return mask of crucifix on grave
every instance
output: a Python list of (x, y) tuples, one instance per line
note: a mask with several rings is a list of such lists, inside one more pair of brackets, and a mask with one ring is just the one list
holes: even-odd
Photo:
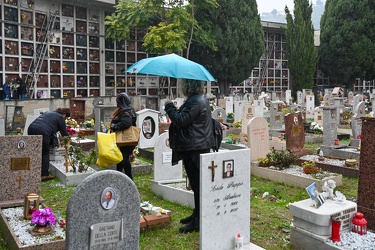
[(212, 172), (212, 182), (214, 182), (215, 172), (215, 168), (217, 168), (217, 165), (214, 165), (214, 161), (213, 160), (211, 166), (208, 166), (209, 170), (210, 168)]
[(21, 188), (21, 182), (23, 181), (22, 176), (19, 176), (16, 180), (18, 181), (19, 185), (18, 186), (20, 190)]

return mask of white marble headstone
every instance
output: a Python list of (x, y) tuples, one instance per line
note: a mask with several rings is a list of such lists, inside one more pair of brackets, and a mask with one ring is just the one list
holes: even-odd
[(306, 95), (306, 118), (314, 118), (315, 102), (315, 97), (312, 93), (311, 95)]
[(303, 103), (303, 95), (301, 91), (297, 91), (297, 103), (298, 105), (302, 105)]
[(248, 104), (243, 106), (242, 126), (241, 134), (247, 134), (247, 125), (250, 120), (250, 119), (254, 117), (254, 105), (253, 105)]
[[(239, 232), (243, 238), (244, 245), (250, 244), (250, 149), (241, 149), (214, 153), (202, 154), (200, 160), (201, 164), (200, 173), (201, 192), (200, 197), (201, 204), (200, 215), (200, 249), (213, 249), (217, 250), (234, 249), (234, 239)], [(233, 176), (224, 178), (224, 171), (229, 162), (232, 166)], [(214, 166), (214, 171), (210, 168)]]
[(353, 139), (359, 139), (359, 136), (362, 132), (362, 117), (365, 117), (366, 113), (365, 111), (366, 105), (364, 101), (359, 102), (357, 105), (354, 109), (354, 114), (351, 120), (352, 133)]
[(258, 158), (265, 157), (269, 151), (269, 129), (268, 124), (265, 118), (261, 117), (253, 117), (249, 122), (247, 126), (247, 130), (248, 136), (249, 146), (251, 150), (251, 161), (257, 160)]
[(172, 166), (172, 151), (169, 145), (169, 133), (165, 132), (158, 137), (155, 143), (154, 150), (154, 180), (156, 181), (171, 180), (182, 179), (182, 160), (177, 164)]
[(261, 100), (255, 100), (254, 105), (254, 116), (259, 117), (264, 117), (264, 113), (265, 103), (264, 99), (259, 99)]
[(243, 110), (243, 106), (249, 103), (249, 102), (243, 100), (241, 101), (234, 101), (234, 115), (235, 115), (234, 117), (235, 121), (240, 121), (242, 118)]
[(140, 139), (138, 145), (139, 148), (147, 148), (155, 146), (155, 142), (159, 135), (159, 128), (158, 124), (159, 124), (158, 116), (159, 112), (155, 110), (147, 109), (142, 109), (144, 110), (137, 111), (137, 126), (141, 128), (140, 137)]
[(233, 109), (233, 96), (228, 96), (230, 97), (224, 97), (224, 98), (226, 102), (226, 104), (225, 108), (227, 115), (228, 113), (232, 113), (234, 112)]
[(363, 101), (363, 96), (362, 94), (358, 94), (354, 96), (353, 99), (353, 114), (355, 111), (355, 109), (359, 103)]
[(26, 120), (24, 129), (23, 134), (24, 135), (28, 135), (27, 130), (28, 132), (28, 128), (33, 121), (41, 115), (39, 114), (36, 114), (32, 115), (27, 115), (27, 119)]
[(285, 102), (287, 105), (291, 105), (292, 103), (292, 99), (291, 90), (286, 90), (285, 95)]

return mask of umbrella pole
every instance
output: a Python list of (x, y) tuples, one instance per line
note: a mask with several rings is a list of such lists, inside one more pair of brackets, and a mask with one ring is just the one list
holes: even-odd
[(171, 100), (175, 99), (173, 98), (173, 94), (171, 86), (170, 77), (168, 77), (168, 89), (170, 101)]

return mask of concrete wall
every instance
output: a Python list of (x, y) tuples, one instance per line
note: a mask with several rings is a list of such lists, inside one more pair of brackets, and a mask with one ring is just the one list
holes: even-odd
[[(50, 110), (55, 110), (58, 108), (70, 108), (70, 99), (55, 99), (54, 98), (50, 99), (14, 100), (8, 101), (0, 101), (0, 119), (5, 119), (6, 115), (6, 106), (8, 106), (8, 113), (7, 118), (8, 122), (12, 121), (14, 110), (14, 106), (23, 106), (22, 110), (25, 118), (26, 116), (34, 114), (34, 109), (38, 109), (47, 108)], [(89, 119), (94, 118), (93, 101), (98, 98), (103, 99), (103, 105), (116, 105), (116, 96), (106, 96), (104, 97), (91, 97), (79, 98), (79, 100), (86, 100), (85, 105), (85, 120)]]

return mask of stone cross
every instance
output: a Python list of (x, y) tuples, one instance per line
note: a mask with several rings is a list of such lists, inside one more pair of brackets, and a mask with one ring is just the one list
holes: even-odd
[(207, 167), (210, 169), (211, 169), (212, 173), (212, 182), (214, 182), (215, 172), (215, 168), (217, 168), (217, 165), (214, 165), (214, 161), (213, 160), (211, 164), (213, 165)]
[(19, 176), (16, 180), (18, 181), (19, 185), (19, 189), (21, 189), (21, 182), (23, 181), (22, 176)]

